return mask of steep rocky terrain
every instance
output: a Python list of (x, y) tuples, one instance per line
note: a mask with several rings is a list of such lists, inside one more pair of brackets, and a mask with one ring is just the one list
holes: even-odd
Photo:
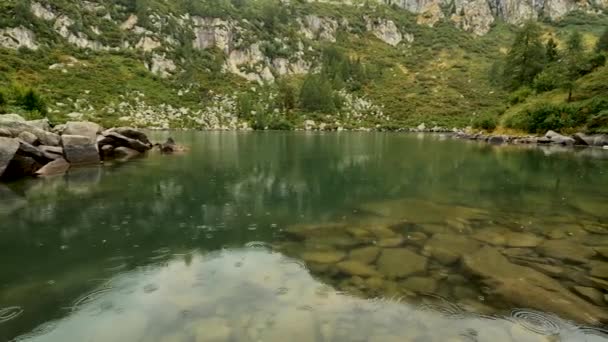
[[(390, 4), (352, 1), (230, 1), (97, 0), (93, 1), (51, 0), (9, 0), (0, 5), (0, 88), (9, 94), (19, 87), (34, 87), (46, 100), (51, 121), (61, 122), (70, 119), (91, 119), (109, 125), (116, 123), (158, 127), (233, 128), (246, 127), (251, 124), (237, 114), (245, 98), (256, 98), (257, 108), (250, 113), (268, 112), (273, 120), (286, 118), (303, 124), (315, 121), (337, 127), (418, 125), (467, 126), (478, 113), (496, 110), (505, 98), (504, 92), (490, 84), (487, 75), (491, 63), (506, 52), (515, 26), (528, 19), (544, 20), (547, 32), (559, 38), (573, 25), (586, 24), (589, 17), (601, 25), (607, 23), (602, 12), (606, 3), (599, 1), (543, 0), (398, 1)], [(338, 92), (342, 108), (330, 117), (318, 114), (294, 113), (274, 103), (283, 94), (276, 87), (283, 80), (298, 88), (305, 75), (318, 70), (326, 46), (336, 47), (340, 52), (364, 65), (371, 80), (361, 86)], [(597, 39), (596, 24), (586, 34), (590, 41)]]

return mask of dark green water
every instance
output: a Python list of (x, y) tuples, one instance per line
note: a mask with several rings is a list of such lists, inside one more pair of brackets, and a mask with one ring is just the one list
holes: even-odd
[[(74, 170), (62, 177), (0, 185), (0, 341), (370, 341), (607, 341), (601, 329), (608, 320), (608, 150), (561, 151), (491, 146), (433, 136), (369, 133), (320, 134), (300, 133), (223, 133), (175, 132), (170, 135), (191, 148), (188, 154), (168, 156), (153, 155), (127, 163)], [(155, 133), (158, 141), (168, 133)]]

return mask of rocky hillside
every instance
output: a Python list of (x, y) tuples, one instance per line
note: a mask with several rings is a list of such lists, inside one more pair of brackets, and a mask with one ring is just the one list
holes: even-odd
[[(20, 111), (10, 100), (31, 87), (41, 95), (50, 112), (20, 113), (33, 116), (48, 115), (53, 122), (87, 118), (110, 126), (115, 123), (154, 127), (235, 128), (252, 126), (281, 127), (283, 123), (335, 127), (418, 125), (466, 126), (478, 113), (496, 110), (505, 98), (504, 92), (490, 84), (487, 76), (491, 63), (506, 52), (514, 26), (530, 18), (544, 20), (546, 31), (559, 37), (575, 25), (598, 24), (588, 29), (588, 40), (596, 39), (595, 28), (608, 23), (603, 14), (604, 2), (560, 0), (507, 0), (425, 1), (403, 0), (388, 4), (352, 1), (325, 1), (321, 2), (257, 0), (103, 0), (85, 1), (63, 0), (4, 0), (0, 7), (0, 93), (4, 93), (4, 111)], [(365, 77), (358, 79), (348, 72), (339, 83), (334, 81), (336, 109), (330, 113), (302, 110), (297, 97), (306, 75), (317, 72), (327, 64), (327, 47), (335, 49), (338, 60), (350, 60), (354, 70), (364, 70)]]

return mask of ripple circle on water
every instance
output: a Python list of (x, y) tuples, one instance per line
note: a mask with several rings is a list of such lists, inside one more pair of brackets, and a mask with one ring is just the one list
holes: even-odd
[(17, 306), (11, 306), (13, 307), (8, 307), (0, 309), (0, 324), (11, 320), (17, 317), (22, 314), (24, 310), (21, 307)]
[(511, 317), (518, 323), (529, 330), (544, 335), (557, 335), (561, 332), (562, 321), (558, 318), (552, 315), (528, 309), (515, 309), (511, 311)]

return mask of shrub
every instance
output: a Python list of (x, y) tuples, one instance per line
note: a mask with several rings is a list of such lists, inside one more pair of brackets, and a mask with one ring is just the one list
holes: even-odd
[(286, 119), (282, 118), (276, 120), (269, 123), (267, 127), (271, 130), (293, 130), (293, 123), (292, 123)]
[(590, 116), (587, 122), (586, 127), (587, 132), (592, 133), (608, 133), (608, 110), (604, 110), (596, 115)]
[(526, 109), (514, 114), (504, 123), (508, 127), (534, 133), (543, 133), (549, 130), (559, 130), (563, 128), (575, 127), (578, 120), (575, 120), (578, 110), (575, 106), (565, 105), (558, 105), (543, 103), (532, 108)]
[(513, 105), (519, 103), (524, 102), (526, 98), (532, 94), (532, 89), (528, 87), (520, 87), (520, 88), (513, 92), (509, 95), (509, 103)]
[(48, 112), (46, 104), (43, 98), (36, 92), (31, 88), (19, 93), (17, 97), (16, 104), (26, 110), (31, 112), (36, 111), (42, 116), (46, 116)]
[(476, 129), (493, 130), (496, 128), (497, 124), (497, 119), (494, 115), (488, 114), (484, 114), (486, 115), (482, 115), (475, 118), (472, 123), (472, 127)]

